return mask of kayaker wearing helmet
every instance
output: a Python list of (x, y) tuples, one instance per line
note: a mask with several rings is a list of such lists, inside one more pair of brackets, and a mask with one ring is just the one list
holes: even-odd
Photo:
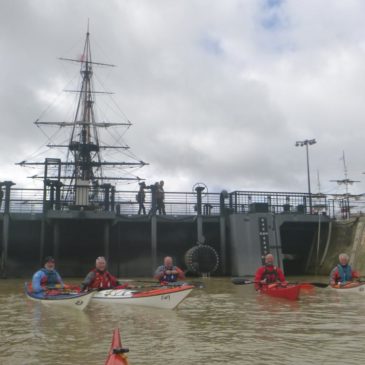
[(107, 264), (106, 259), (100, 255), (96, 260), (95, 268), (90, 271), (85, 278), (81, 285), (81, 290), (92, 289), (109, 289), (114, 288), (119, 285), (117, 279), (106, 270)]
[(255, 276), (255, 287), (258, 291), (262, 286), (270, 284), (278, 283), (279, 282), (281, 286), (288, 286), (284, 275), (282, 271), (279, 267), (274, 266), (274, 257), (271, 253), (265, 256), (265, 265), (257, 269)]
[(156, 270), (154, 276), (154, 278), (162, 283), (176, 282), (177, 281), (184, 280), (185, 278), (184, 272), (178, 267), (174, 265), (173, 266), (173, 261), (172, 257), (168, 256), (167, 255), (164, 259), (164, 265), (159, 266)]
[(330, 274), (330, 285), (337, 285), (342, 286), (349, 282), (351, 282), (357, 279), (359, 279), (359, 275), (358, 272), (354, 271), (348, 263), (349, 261), (349, 256), (345, 253), (341, 253), (339, 256), (339, 264), (335, 266), (332, 270)]
[(55, 269), (55, 261), (53, 257), (49, 256), (44, 259), (44, 267), (38, 271), (33, 275), (32, 282), (32, 293), (40, 293), (48, 289), (64, 288), (64, 284), (60, 275)]

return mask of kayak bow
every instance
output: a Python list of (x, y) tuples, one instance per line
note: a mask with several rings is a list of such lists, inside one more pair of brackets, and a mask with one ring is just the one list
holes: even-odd
[(125, 353), (130, 351), (127, 349), (122, 347), (119, 329), (117, 327), (114, 331), (111, 345), (107, 359), (105, 363), (105, 365), (128, 365), (128, 361), (127, 357)]

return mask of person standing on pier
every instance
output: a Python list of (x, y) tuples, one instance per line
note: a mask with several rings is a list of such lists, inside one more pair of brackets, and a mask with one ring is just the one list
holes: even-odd
[(157, 211), (159, 212), (160, 216), (161, 214), (166, 215), (164, 199), (165, 197), (164, 188), (164, 181), (161, 180), (159, 183), (156, 183), (157, 186), (156, 197)]
[(263, 286), (273, 284), (280, 283), (281, 286), (288, 286), (284, 275), (282, 271), (279, 267), (274, 266), (274, 257), (271, 253), (265, 256), (265, 265), (258, 268), (256, 272), (254, 281), (256, 290), (260, 290)]
[(96, 260), (95, 268), (90, 271), (85, 278), (81, 285), (81, 289), (82, 291), (90, 289), (110, 289), (114, 288), (119, 285), (117, 278), (112, 275), (106, 270), (107, 266), (106, 259), (100, 255)]
[(164, 259), (164, 264), (158, 267), (155, 272), (154, 277), (156, 280), (160, 281), (161, 285), (163, 283), (168, 283), (180, 281), (185, 279), (185, 276), (183, 271), (178, 267), (173, 264), (173, 260), (171, 256), (166, 256)]
[(353, 270), (351, 266), (349, 264), (349, 256), (345, 253), (341, 253), (339, 256), (339, 264), (335, 266), (332, 270), (330, 274), (330, 285), (335, 286), (333, 285), (343, 286), (350, 282), (354, 281), (359, 279), (359, 274), (358, 272)]
[(143, 215), (146, 215), (146, 210), (144, 205), (145, 201), (145, 193), (144, 188), (145, 190), (146, 186), (145, 182), (143, 182), (139, 184), (140, 186), (140, 188), (137, 194), (136, 199), (139, 205), (138, 215), (140, 215), (143, 211)]
[(62, 279), (58, 272), (55, 269), (55, 261), (53, 257), (49, 256), (44, 259), (44, 267), (38, 271), (33, 275), (32, 282), (32, 293), (41, 293), (50, 289), (64, 289), (64, 284)]

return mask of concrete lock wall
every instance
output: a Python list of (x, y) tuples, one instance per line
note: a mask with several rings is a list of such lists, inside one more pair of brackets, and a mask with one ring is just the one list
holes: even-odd
[(229, 217), (229, 234), (230, 258), (232, 269), (232, 275), (237, 276), (253, 275), (258, 267), (262, 264), (262, 257), (269, 252), (273, 254), (275, 258), (275, 264), (283, 269), (285, 274), (294, 275), (301, 275), (307, 273), (311, 268), (307, 261), (312, 257), (317, 240), (318, 231), (321, 230), (320, 241), (322, 247), (328, 235), (328, 230), (329, 218), (325, 216), (297, 214), (281, 214), (275, 215), (271, 213), (249, 213), (247, 214), (234, 214)]
[(273, 215), (268, 213), (254, 213), (250, 214), (234, 214), (229, 217), (230, 254), (232, 275), (237, 276), (253, 275), (258, 267), (262, 264), (262, 256), (270, 252), (275, 255), (277, 265), (282, 267), (282, 257), (280, 239), (277, 234), (276, 223)]
[[(53, 255), (57, 261), (57, 268), (64, 277), (76, 276), (82, 277), (94, 266), (96, 256), (107, 256), (109, 260), (109, 268), (112, 273), (120, 277), (143, 276), (151, 277), (157, 265), (162, 264), (163, 257), (168, 255), (173, 257), (177, 265), (185, 269), (184, 256), (187, 250), (196, 245), (197, 241), (197, 223), (195, 217), (190, 217), (175, 219), (171, 217), (155, 217), (155, 231), (152, 230), (152, 219), (147, 217), (134, 218), (130, 219), (121, 217), (102, 219), (90, 219), (85, 212), (86, 218), (82, 219), (75, 216), (61, 219), (53, 216), (44, 218), (41, 214), (32, 216), (15, 214), (10, 216), (8, 248), (6, 260), (6, 273), (2, 272), (4, 277), (28, 277), (38, 269), (42, 258), (48, 255)], [(209, 218), (203, 219), (203, 231), (206, 239), (206, 243), (210, 245), (219, 253), (220, 247), (220, 226), (218, 217), (214, 219)], [(3, 245), (2, 224), (0, 224), (0, 254), (2, 254)], [(155, 250), (152, 244), (154, 231), (155, 233)], [(68, 216), (59, 214), (61, 218)]]

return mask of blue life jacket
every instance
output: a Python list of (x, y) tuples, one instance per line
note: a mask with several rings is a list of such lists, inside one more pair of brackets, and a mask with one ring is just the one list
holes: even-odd
[(352, 270), (350, 265), (347, 265), (343, 266), (340, 264), (338, 264), (337, 267), (339, 275), (341, 279), (341, 282), (345, 282), (353, 280), (352, 279)]
[(48, 270), (45, 268), (40, 269), (46, 276), (46, 278), (42, 278), (42, 280), (41, 284), (45, 285), (49, 287), (55, 286), (55, 285), (59, 283), (57, 272), (54, 270)]
[[(162, 276), (161, 281), (166, 282), (176, 282), (177, 280), (178, 275), (176, 274), (171, 274), (167, 275), (166, 272), (163, 277)], [(166, 268), (165, 266), (165, 271), (168, 270), (176, 270), (176, 266), (171, 267), (173, 268)]]

